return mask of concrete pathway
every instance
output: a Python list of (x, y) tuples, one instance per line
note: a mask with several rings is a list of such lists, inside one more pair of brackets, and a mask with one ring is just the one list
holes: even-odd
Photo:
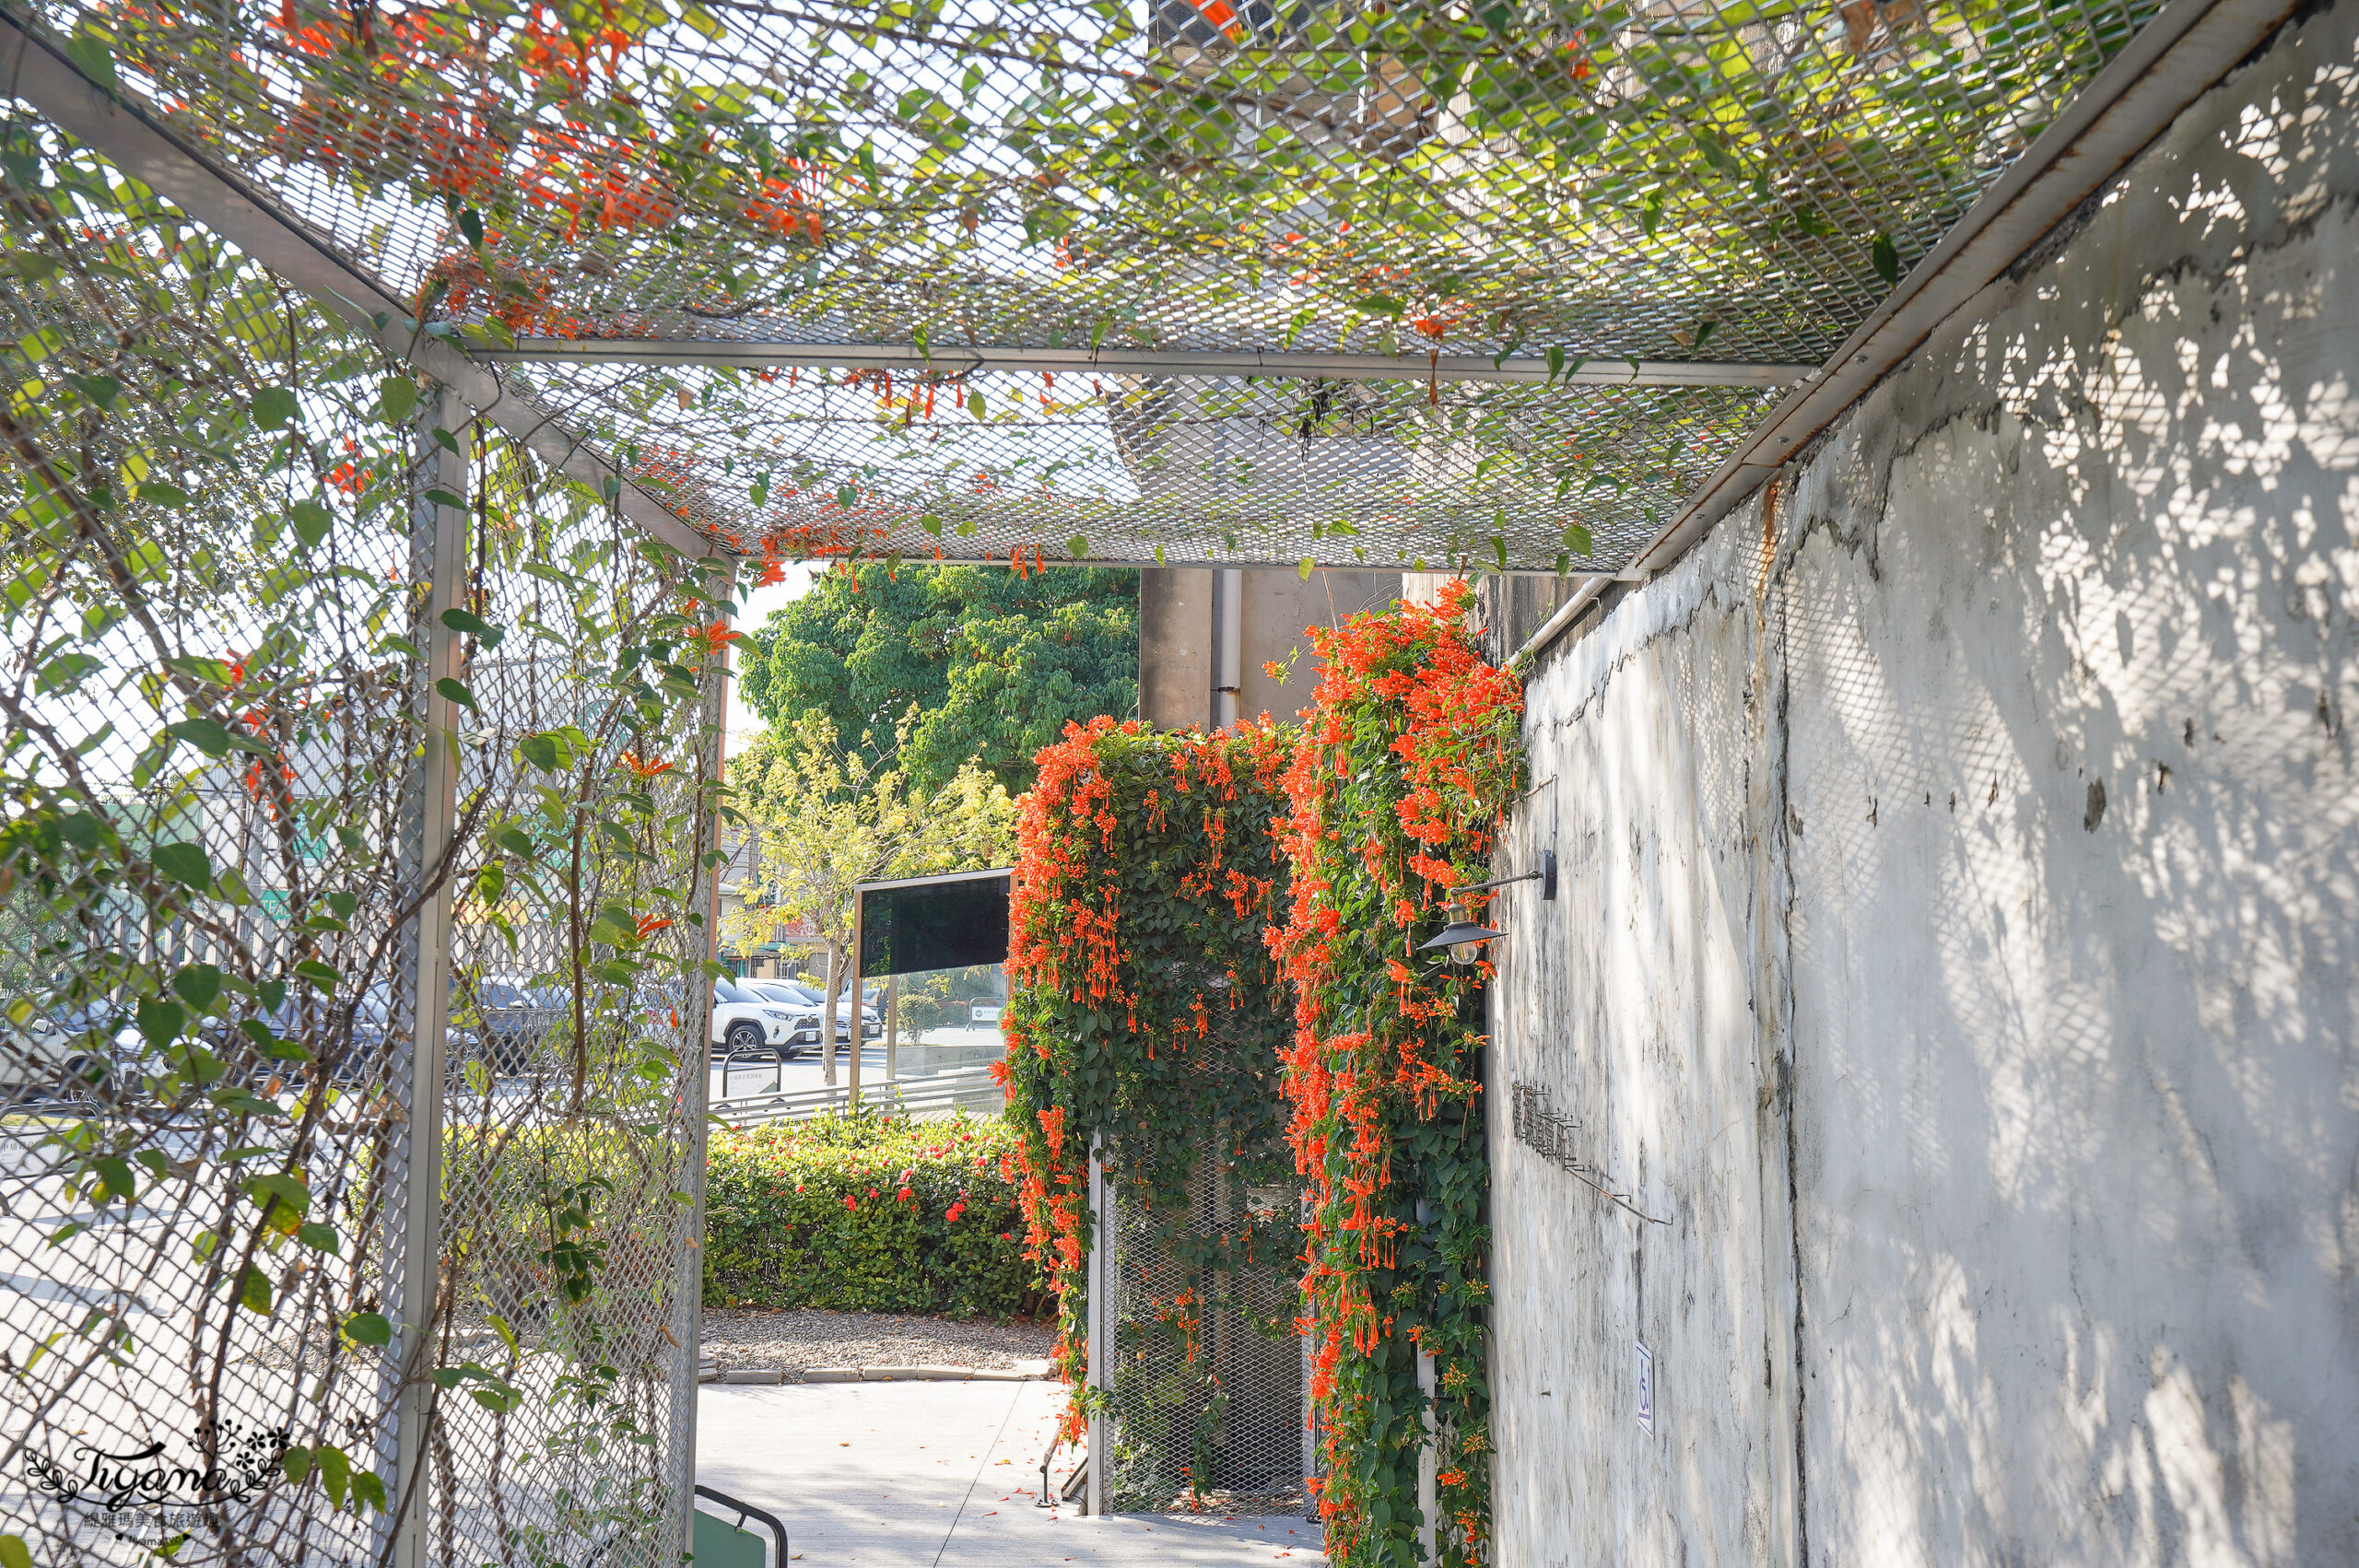
[[(1038, 1509), (1039, 1463), (1065, 1396), (1053, 1382), (798, 1385), (777, 1387), (704, 1386), (699, 1398), (698, 1455), (699, 1482), (776, 1513), (788, 1526), (793, 1557), (808, 1568), (1025, 1568), (1070, 1562), (1097, 1568), (1172, 1564), (1194, 1568), (1284, 1562), (1290, 1568), (1324, 1564), (1317, 1527), (1293, 1517), (1132, 1515), (1087, 1518), (1069, 1508)], [(1057, 1487), (1071, 1474), (1075, 1456), (1061, 1448), (1050, 1476)]]

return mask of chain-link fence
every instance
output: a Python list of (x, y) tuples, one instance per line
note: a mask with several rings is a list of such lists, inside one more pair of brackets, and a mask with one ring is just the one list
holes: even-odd
[(1296, 1260), (1282, 1249), (1245, 1267), (1212, 1267), (1191, 1253), (1233, 1257), (1224, 1240), (1274, 1217), (1292, 1218), (1301, 1199), (1297, 1188), (1246, 1188), (1226, 1178), (1218, 1160), (1205, 1157), (1188, 1178), (1191, 1211), (1182, 1225), (1149, 1212), (1109, 1182), (1100, 1235), (1111, 1238), (1109, 1284), (1095, 1378), (1105, 1391), (1102, 1434), (1105, 1506), (1115, 1512), (1174, 1509), (1300, 1514), (1305, 1500), (1304, 1370), (1295, 1321), (1302, 1309)]
[(0, 1534), (23, 1538), (38, 1561), (624, 1564), (677, 1561), (690, 1488), (710, 878), (725, 588), (567, 482), (108, 163), (21, 114), (0, 135), (0, 473), (8, 484), (0, 586)]

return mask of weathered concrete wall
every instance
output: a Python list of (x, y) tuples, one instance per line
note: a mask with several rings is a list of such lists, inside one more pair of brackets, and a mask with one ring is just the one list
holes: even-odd
[[(1548, 653), (1529, 692), (1535, 792), (1513, 825), (1510, 860), (1554, 844), (1565, 871), (1557, 906), (1516, 889), (1496, 1014), (1493, 1105), (1518, 1081), (1545, 1083), (1649, 1226), (1519, 1147), (1494, 1116), (1500, 1562), (1512, 1563), (2296, 1564), (2359, 1562), (2359, 786), (2348, 728), (2359, 685), (2359, 3), (2315, 13), (2197, 106), (2093, 208), (1856, 408), (1754, 508)], [(1655, 1351), (1655, 1432), (1631, 1418), (1634, 1340)]]
[[(1533, 790), (1506, 840), (1504, 864), (1524, 871), (1550, 846), (1561, 860), (1557, 902), (1521, 883), (1493, 907), (1507, 940), (1487, 1094), (1492, 1111), (1498, 1562), (1516, 1564), (1753, 1563), (1770, 1560), (1781, 1470), (1775, 1386), (1760, 1371), (1770, 1317), (1789, 1310), (1760, 1285), (1790, 1249), (1781, 1192), (1764, 1191), (1755, 1124), (1763, 1074), (1753, 1008), (1759, 849), (1752, 799), (1765, 773), (1753, 690), (1762, 653), (1756, 612), (1723, 543), (1715, 540), (1674, 570), (1675, 591), (1630, 599), (1602, 626), (1559, 653), (1527, 692)], [(1552, 1109), (1579, 1120), (1574, 1141), (1592, 1175), (1662, 1225), (1640, 1218), (1511, 1140), (1505, 1114), (1516, 1083), (1544, 1086)], [(1656, 1355), (1656, 1437), (1636, 1425), (1636, 1344)]]

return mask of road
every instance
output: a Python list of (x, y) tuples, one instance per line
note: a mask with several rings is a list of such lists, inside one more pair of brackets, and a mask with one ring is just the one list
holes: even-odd
[[(746, 1095), (819, 1089), (826, 1084), (818, 1049), (806, 1047), (803, 1055), (780, 1066), (764, 1058), (757, 1064), (743, 1060), (724, 1072), (723, 1064), (715, 1061), (710, 1069), (709, 1093), (716, 1101), (729, 1094)], [(979, 1062), (982, 1052), (1001, 1048), (1001, 1036), (995, 1025), (959, 1030), (937, 1029), (929, 1031), (925, 1043), (930, 1047), (968, 1047), (977, 1048)], [(862, 1082), (865, 1088), (885, 1082), (886, 1054), (882, 1039), (866, 1042), (862, 1052)], [(850, 1080), (849, 1043), (839, 1046), (837, 1082), (841, 1085)], [(912, 1047), (903, 1046), (904, 1071), (915, 1063)]]

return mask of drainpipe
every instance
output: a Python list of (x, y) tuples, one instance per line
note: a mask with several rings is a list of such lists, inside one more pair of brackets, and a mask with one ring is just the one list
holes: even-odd
[(1234, 728), (1238, 719), (1238, 697), (1242, 677), (1242, 628), (1241, 625), (1242, 569), (1222, 568), (1214, 570), (1213, 618), (1215, 649), (1212, 716), (1215, 729)]

